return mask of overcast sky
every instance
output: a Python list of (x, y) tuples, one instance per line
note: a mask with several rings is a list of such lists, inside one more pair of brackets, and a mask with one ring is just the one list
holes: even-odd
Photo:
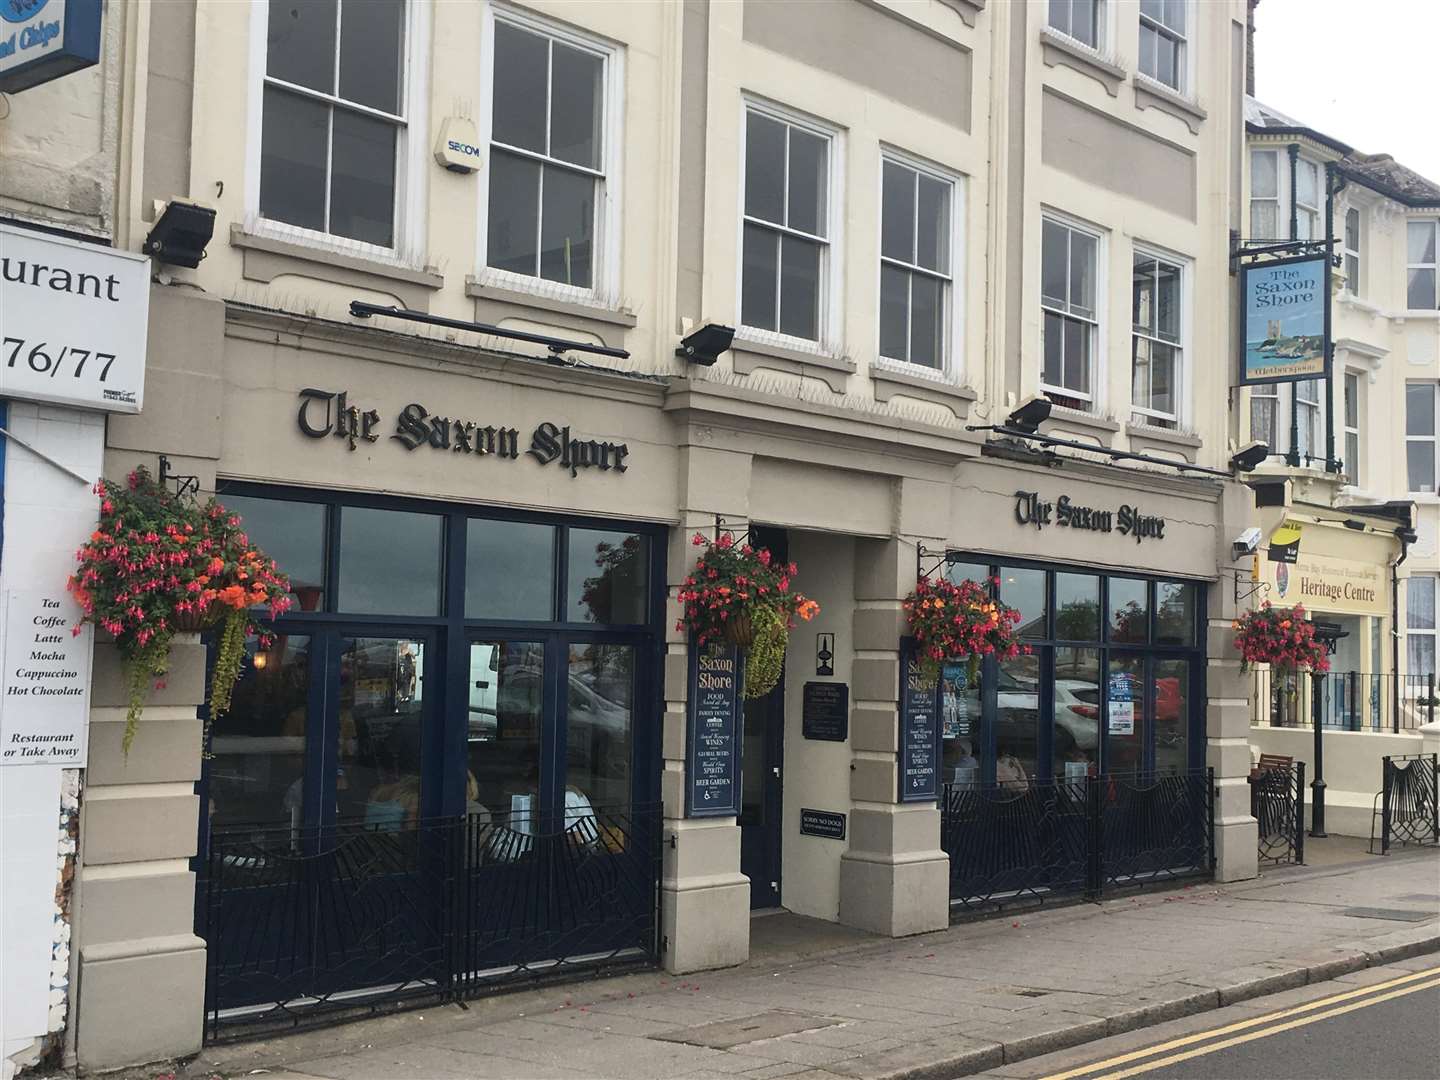
[(1435, 109), (1440, 96), (1440, 1), (1426, 0), (1261, 0), (1255, 12), (1256, 98), (1282, 112), (1365, 153), (1384, 153), (1440, 184), (1440, 120)]

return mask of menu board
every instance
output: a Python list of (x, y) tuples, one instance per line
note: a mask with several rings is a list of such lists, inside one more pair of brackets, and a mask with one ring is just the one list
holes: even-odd
[(939, 794), (939, 768), (940, 754), (938, 716), (938, 683), (925, 687), (913, 639), (904, 639), (900, 645), (901, 678), (899, 802), (936, 801)]
[(86, 625), (78, 635), (71, 632), (82, 616), (79, 607), (63, 588), (13, 590), (5, 598), (3, 667), (0, 671), (0, 765), (57, 764), (80, 768), (86, 764), (89, 718), (92, 630)]
[(740, 777), (739, 770), (741, 726), (740, 661), (735, 645), (723, 641), (692, 647), (689, 685), (686, 778), (686, 817), (730, 816), (738, 814), (740, 799)]
[(803, 689), (802, 710), (802, 735), (805, 739), (844, 742), (848, 736), (848, 685), (843, 683), (806, 682)]

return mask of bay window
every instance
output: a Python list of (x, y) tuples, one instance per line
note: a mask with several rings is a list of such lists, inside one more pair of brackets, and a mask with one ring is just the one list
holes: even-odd
[(1082, 409), (1092, 398), (1093, 363), (1097, 350), (1098, 329), (1097, 282), (1100, 237), (1058, 219), (1047, 217), (1043, 219), (1041, 282), (1043, 355), (1042, 386), (1057, 403)]
[(1440, 220), (1423, 220), (1407, 222), (1407, 307), (1412, 310), (1435, 310), (1437, 306), (1437, 233), (1440, 229)]
[(741, 296), (741, 323), (745, 327), (818, 343), (821, 339), (828, 299), (826, 284), (831, 256), (831, 174), (832, 134), (807, 123), (754, 105), (746, 109)]
[(265, 68), (262, 84), (258, 208), (263, 219), (383, 248), (396, 247), (399, 166), (407, 129), (407, 8), (404, 0), (309, 0), (268, 5)]

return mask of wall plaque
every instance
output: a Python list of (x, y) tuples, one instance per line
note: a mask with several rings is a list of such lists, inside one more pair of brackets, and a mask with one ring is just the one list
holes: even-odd
[(802, 734), (805, 739), (844, 742), (848, 737), (848, 685), (843, 683), (806, 682), (803, 689), (802, 712)]
[(801, 808), (800, 833), (805, 835), (840, 840), (844, 840), (846, 836), (846, 814), (805, 808)]
[(901, 650), (899, 802), (935, 801), (939, 794), (938, 782), (940, 753), (937, 699), (938, 684), (925, 687), (914, 639), (902, 639)]
[(63, 587), (55, 590), (13, 590), (5, 598), (3, 670), (0, 674), (0, 765), (57, 764), (80, 767), (86, 764), (89, 723), (90, 681), (93, 629), (86, 624), (77, 636), (71, 628), (79, 623), (81, 611)]
[(740, 799), (740, 740), (742, 728), (739, 657), (734, 645), (721, 641), (691, 648), (689, 689), (686, 776), (686, 817), (730, 816), (738, 814)]

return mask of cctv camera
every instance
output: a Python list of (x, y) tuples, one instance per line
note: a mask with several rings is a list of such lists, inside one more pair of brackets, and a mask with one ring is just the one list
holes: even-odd
[(1237, 561), (1256, 552), (1260, 546), (1261, 532), (1257, 526), (1245, 529), (1237, 538), (1232, 541), (1232, 559)]

